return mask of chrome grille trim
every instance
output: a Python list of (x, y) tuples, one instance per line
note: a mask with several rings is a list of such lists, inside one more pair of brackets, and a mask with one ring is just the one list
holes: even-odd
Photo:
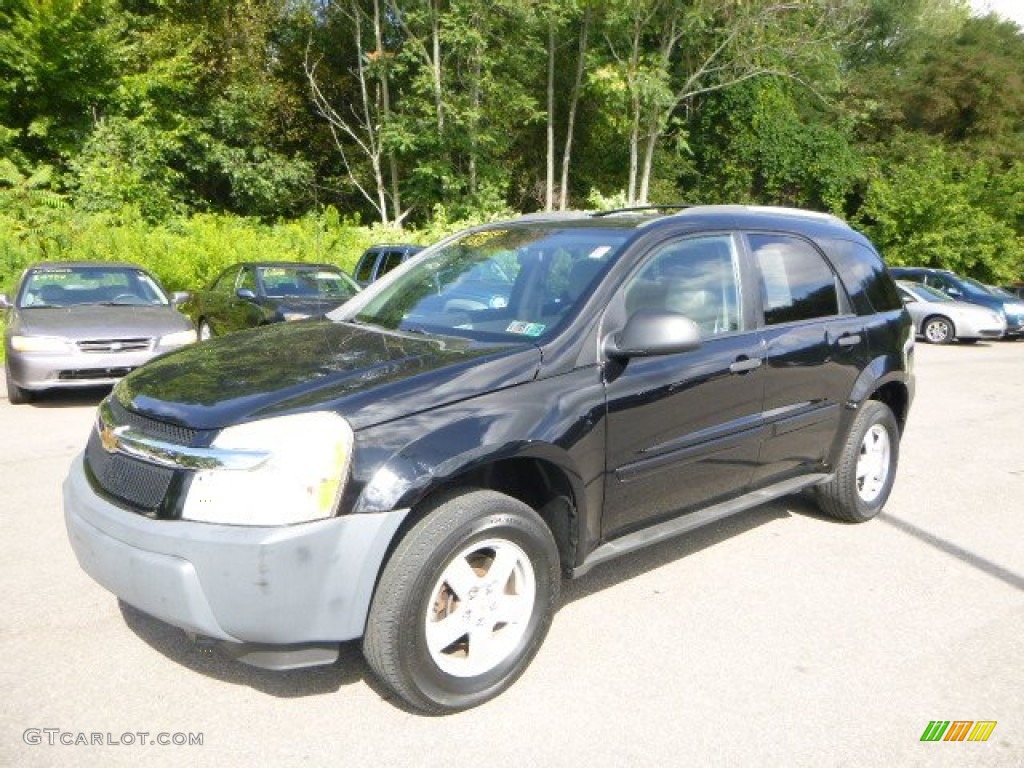
[(81, 340), (77, 342), (78, 349), (86, 353), (110, 353), (144, 351), (150, 350), (153, 345), (153, 338), (128, 338), (126, 339), (105, 339)]
[(248, 470), (258, 468), (270, 458), (270, 452), (191, 447), (146, 436), (126, 425), (118, 424), (115, 419), (109, 401), (105, 399), (99, 406), (96, 427), (102, 448), (109, 453), (118, 453), (159, 466), (173, 469), (198, 470)]

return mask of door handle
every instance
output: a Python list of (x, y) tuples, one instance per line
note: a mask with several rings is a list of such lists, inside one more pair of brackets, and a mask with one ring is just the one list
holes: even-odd
[(744, 374), (761, 366), (762, 362), (761, 358), (751, 358), (741, 357), (731, 364), (729, 368), (731, 373)]
[(837, 339), (836, 343), (841, 347), (850, 347), (860, 344), (862, 338), (860, 334), (846, 334)]

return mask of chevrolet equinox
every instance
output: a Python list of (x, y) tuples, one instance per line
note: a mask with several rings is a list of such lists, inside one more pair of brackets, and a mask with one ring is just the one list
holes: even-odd
[[(65, 517), (71, 544), (84, 571), (127, 603), (193, 635), (214, 640), (238, 660), (274, 670), (333, 663), (340, 643), (359, 638), (373, 672), (411, 708), (435, 714), (465, 709), (495, 697), (523, 673), (547, 634), (563, 577), (576, 578), (602, 562), (799, 490), (814, 495), (824, 513), (856, 523), (875, 517), (889, 496), (913, 389), (913, 327), (888, 271), (869, 241), (836, 217), (807, 211), (739, 206), (698, 206), (671, 213), (643, 210), (526, 217), (464, 231), (430, 247), (324, 318), (265, 327), (167, 354), (125, 377), (101, 404), (86, 447), (65, 480)], [(511, 281), (507, 304), (490, 308), (463, 301), (460, 280), (486, 269)]]

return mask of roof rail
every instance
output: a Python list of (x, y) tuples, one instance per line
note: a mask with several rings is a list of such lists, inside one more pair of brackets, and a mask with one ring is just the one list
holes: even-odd
[(755, 214), (761, 214), (792, 217), (825, 222), (848, 229), (852, 228), (848, 222), (832, 214), (800, 208), (764, 205), (736, 204), (695, 206), (691, 209), (694, 214), (702, 212), (745, 212)]
[(539, 211), (517, 215), (515, 220), (527, 220), (536, 219), (540, 220), (549, 219), (570, 219), (583, 218), (592, 215), (588, 212), (574, 209), (568, 209), (566, 210)]
[(681, 204), (654, 204), (626, 207), (595, 212), (590, 215), (593, 217), (603, 217), (621, 214), (663, 211), (678, 211), (690, 208), (695, 207), (695, 204), (680, 203)]

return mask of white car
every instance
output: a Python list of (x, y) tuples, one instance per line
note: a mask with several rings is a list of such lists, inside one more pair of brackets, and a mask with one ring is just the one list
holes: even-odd
[(997, 339), (1003, 336), (1006, 330), (1006, 319), (996, 311), (980, 305), (954, 300), (941, 291), (922, 284), (906, 281), (896, 281), (900, 294), (913, 320), (916, 333), (930, 343), (945, 344), (958, 340), (969, 343), (985, 338)]

